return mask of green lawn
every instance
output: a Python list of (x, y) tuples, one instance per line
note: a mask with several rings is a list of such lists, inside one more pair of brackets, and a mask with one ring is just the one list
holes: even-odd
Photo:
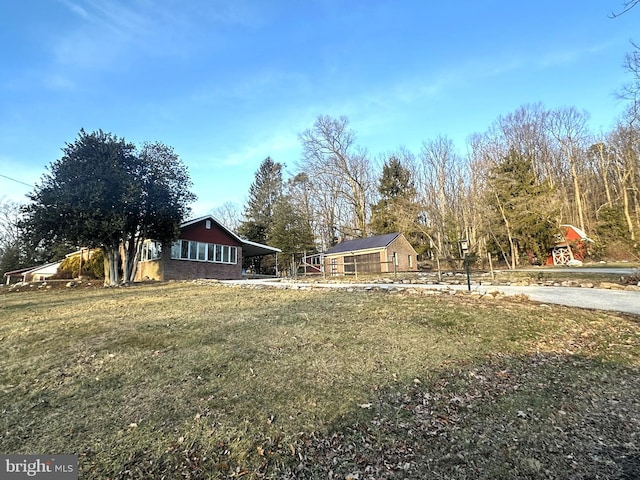
[(81, 479), (130, 478), (472, 478), (629, 478), (640, 470), (640, 382), (640, 326), (637, 319), (612, 314), (536, 305), (521, 301), (476, 299), (465, 296), (425, 297), (384, 293), (255, 289), (186, 283), (173, 283), (116, 289), (47, 290), (0, 294), (0, 453), (77, 453)]

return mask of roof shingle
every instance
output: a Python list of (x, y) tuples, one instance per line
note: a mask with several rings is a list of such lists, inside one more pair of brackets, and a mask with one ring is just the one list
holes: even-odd
[(325, 255), (362, 250), (377, 248), (383, 248), (387, 246), (401, 234), (398, 233), (387, 234), (351, 240), (342, 242), (328, 249), (325, 253)]

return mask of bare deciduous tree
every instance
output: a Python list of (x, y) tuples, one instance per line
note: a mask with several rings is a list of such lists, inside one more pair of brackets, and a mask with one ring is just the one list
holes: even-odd
[(242, 212), (242, 207), (234, 202), (228, 201), (211, 210), (211, 214), (217, 219), (226, 227), (233, 231), (237, 231), (241, 223), (243, 217)]
[(620, 10), (616, 11), (612, 11), (610, 15), (611, 18), (614, 18), (624, 14), (640, 3), (640, 0), (628, 0), (623, 2)]
[(637, 230), (640, 225), (640, 130), (635, 125), (633, 121), (628, 114), (626, 123), (620, 122), (610, 137), (610, 144), (614, 152), (614, 168), (616, 173), (619, 191), (619, 197), (631, 241), (637, 241)]
[(589, 118), (588, 112), (581, 112), (573, 107), (564, 107), (554, 110), (550, 113), (548, 125), (550, 133), (556, 141), (561, 161), (566, 167), (571, 180), (570, 184), (565, 183), (564, 191), (573, 191), (573, 202), (566, 202), (571, 216), (568, 220), (573, 221), (577, 220), (578, 226), (585, 231), (585, 214), (583, 204), (583, 191), (581, 182), (584, 172), (583, 168), (585, 161), (586, 144), (588, 140), (588, 129), (587, 125)]
[(464, 232), (466, 233), (466, 227), (461, 208), (464, 203), (464, 177), (462, 160), (455, 150), (452, 141), (446, 137), (440, 136), (435, 139), (423, 143), (420, 158), (423, 176), (419, 193), (423, 199), (427, 223), (431, 224), (433, 229), (433, 243), (440, 256), (448, 256), (454, 252), (450, 249), (457, 244)]
[[(355, 146), (355, 133), (349, 127), (349, 123), (347, 117), (334, 118), (322, 115), (316, 119), (313, 127), (304, 131), (299, 137), (303, 147), (302, 157), (299, 167), (308, 177), (317, 201), (317, 213), (321, 213), (327, 221), (325, 224), (329, 229), (336, 228), (339, 234), (346, 234), (352, 236), (366, 236), (369, 207), (373, 186), (373, 178), (371, 164), (367, 151)], [(349, 208), (347, 212), (340, 211), (343, 204)], [(330, 232), (324, 232), (325, 240), (331, 240), (326, 238)], [(347, 218), (340, 214), (347, 213)]]
[(21, 266), (20, 231), (21, 207), (18, 203), (4, 198), (0, 198), (0, 273), (17, 268)]

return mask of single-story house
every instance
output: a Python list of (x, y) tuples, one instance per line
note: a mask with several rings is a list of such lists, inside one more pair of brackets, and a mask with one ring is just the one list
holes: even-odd
[[(9, 284), (19, 282), (38, 282), (45, 281), (57, 274), (62, 261), (56, 261), (33, 267), (29, 267), (13, 271), (7, 272), (3, 275), (6, 277), (6, 284)], [(97, 249), (82, 248), (66, 255), (64, 258), (79, 257), (81, 263), (89, 260)]]
[(224, 226), (212, 216), (208, 215), (184, 222), (180, 226), (179, 239), (170, 245), (163, 245), (153, 240), (145, 240), (139, 261), (135, 281), (150, 280), (185, 280), (199, 278), (220, 279), (242, 279), (242, 258), (269, 255), (277, 255), (280, 249), (249, 241), (240, 237)]
[(554, 246), (549, 253), (545, 263), (548, 265), (566, 265), (570, 262), (575, 261), (582, 262), (585, 258), (588, 252), (588, 244), (595, 242), (587, 236), (585, 232), (581, 229), (572, 225), (565, 224), (560, 226), (560, 232), (556, 237), (556, 241)]
[(44, 281), (56, 274), (61, 262), (54, 262), (32, 267), (30, 267), (4, 273), (5, 281), (7, 285), (19, 282), (37, 282)]
[(325, 251), (322, 257), (325, 274), (338, 275), (362, 273), (384, 273), (414, 271), (418, 271), (417, 258), (417, 252), (402, 233), (391, 233), (382, 235), (343, 241)]

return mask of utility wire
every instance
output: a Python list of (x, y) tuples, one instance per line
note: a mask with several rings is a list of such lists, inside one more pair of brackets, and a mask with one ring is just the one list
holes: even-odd
[(20, 184), (33, 188), (33, 185), (26, 183), (16, 179), (10, 177), (2, 174), (0, 174), (0, 177), (2, 177)]

